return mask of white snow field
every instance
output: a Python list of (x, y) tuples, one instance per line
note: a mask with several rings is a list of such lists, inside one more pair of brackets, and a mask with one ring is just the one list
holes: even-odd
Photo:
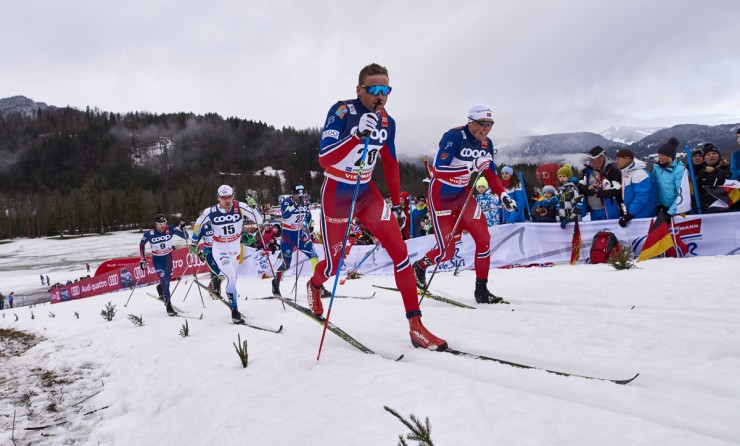
[[(391, 357), (406, 355), (400, 362), (362, 353), (331, 333), (327, 333), (320, 361), (316, 361), (322, 327), (279, 301), (253, 299), (270, 295), (270, 280), (239, 278), (240, 308), (252, 323), (285, 328), (279, 335), (232, 324), (226, 307), (191, 288), (191, 279), (183, 281), (173, 296), (173, 303), (185, 311), (204, 314), (201, 320), (187, 320), (190, 336), (178, 334), (187, 319), (167, 316), (161, 303), (147, 295), (154, 287), (136, 289), (126, 308), (129, 290), (55, 305), (48, 304), (0, 310), (0, 445), (393, 445), (409, 431), (382, 406), (430, 420), (434, 445), (740, 445), (740, 305), (737, 283), (740, 256), (646, 260), (637, 269), (616, 271), (606, 264), (491, 270), (489, 289), (513, 302), (509, 305), (484, 306), (473, 303), (474, 272), (436, 274), (431, 290), (478, 307), (473, 311), (426, 299), (422, 302), (423, 323), (454, 348), (558, 371), (615, 379), (641, 375), (628, 385), (551, 374), (412, 348), (399, 293), (379, 289), (373, 300), (335, 299), (330, 320), (378, 353)], [(85, 276), (84, 264), (137, 254), (140, 233), (129, 232), (67, 240), (37, 239), (0, 244), (0, 292), (38, 292), (40, 274), (48, 274), (53, 282)], [(342, 294), (365, 295), (375, 290), (371, 284), (394, 285), (393, 276), (365, 276), (338, 288)], [(248, 342), (249, 366), (243, 368), (233, 346), (239, 336)], [(38, 336), (38, 342), (24, 353), (15, 333), (19, 330)], [(119, 310), (112, 322), (103, 319), (100, 313), (109, 301)], [(298, 302), (305, 305), (305, 276), (298, 282)], [(127, 314), (142, 316), (144, 326), (133, 325)], [(284, 295), (292, 288), (291, 278), (282, 285)]]

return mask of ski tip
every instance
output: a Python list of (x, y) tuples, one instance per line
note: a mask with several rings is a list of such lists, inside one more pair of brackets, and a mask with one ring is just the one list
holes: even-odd
[(620, 385), (625, 385), (630, 383), (636, 379), (640, 374), (641, 373), (637, 373), (636, 375), (629, 379), (623, 380), (615, 380), (611, 381), (613, 382)]

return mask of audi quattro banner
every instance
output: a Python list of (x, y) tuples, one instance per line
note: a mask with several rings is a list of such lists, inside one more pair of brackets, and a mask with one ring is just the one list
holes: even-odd
[[(146, 271), (142, 271), (139, 267), (139, 257), (127, 259), (113, 259), (123, 262), (124, 266), (110, 270), (101, 274), (97, 274), (91, 278), (55, 288), (50, 291), (52, 304), (121, 290), (133, 287), (136, 283), (140, 286), (158, 282), (159, 278), (151, 264), (151, 259), (148, 259), (148, 266)], [(188, 248), (180, 248), (173, 251), (173, 278), (191, 274), (207, 272), (209, 267), (199, 259), (193, 260), (192, 256), (188, 256)], [(110, 261), (105, 263), (109, 265)]]

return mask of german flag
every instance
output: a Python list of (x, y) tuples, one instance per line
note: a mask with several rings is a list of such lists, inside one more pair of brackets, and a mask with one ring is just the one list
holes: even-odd
[(637, 260), (638, 262), (655, 257), (674, 247), (673, 240), (667, 223), (662, 213), (660, 213), (656, 219), (652, 222), (645, 242)]
[(574, 229), (572, 240), (572, 249), (570, 262), (571, 266), (576, 264), (580, 256), (580, 249), (582, 245), (581, 233), (579, 227), (578, 216), (575, 216)]
[(708, 206), (711, 207), (725, 209), (740, 201), (740, 184), (735, 181), (726, 181), (724, 185), (720, 186), (704, 186), (705, 191), (712, 197), (716, 200)]

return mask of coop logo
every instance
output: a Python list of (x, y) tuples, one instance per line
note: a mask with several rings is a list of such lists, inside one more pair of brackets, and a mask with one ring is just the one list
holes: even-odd
[[(385, 142), (388, 137), (388, 131), (385, 129), (376, 129), (378, 128), (372, 130), (370, 137), (373, 141), (378, 141), (381, 145)], [(356, 126), (351, 129), (350, 134), (357, 134), (358, 127)]]
[(213, 217), (213, 222), (218, 224), (222, 223), (239, 221), (242, 217), (238, 214), (227, 214), (229, 215), (218, 216), (214, 218)]
[(108, 276), (107, 281), (109, 286), (114, 286), (118, 285), (119, 281), (119, 279), (117, 275), (113, 274)]
[(170, 239), (170, 236), (166, 235), (165, 236), (155, 237), (151, 239), (151, 243), (157, 243), (167, 241)]
[(473, 149), (469, 148), (465, 148), (461, 150), (460, 155), (465, 158), (478, 158), (482, 156), (486, 155), (487, 151), (485, 150)]

